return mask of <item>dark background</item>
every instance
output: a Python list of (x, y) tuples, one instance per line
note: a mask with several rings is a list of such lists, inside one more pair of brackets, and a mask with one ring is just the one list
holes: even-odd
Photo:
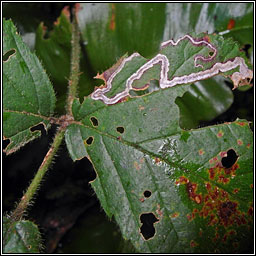
[[(85, 158), (74, 163), (69, 156), (65, 144), (63, 143), (37, 194), (33, 204), (30, 208), (27, 218), (35, 222), (39, 227), (43, 237), (43, 242), (45, 247), (44, 251), (48, 253), (54, 252), (61, 253), (69, 252), (76, 253), (112, 253), (133, 252), (132, 246), (122, 239), (118, 226), (105, 215), (96, 196), (89, 183), (96, 177), (91, 163)], [(2, 205), (4, 214), (13, 210), (18, 199), (22, 197), (23, 193), (34, 176), (49, 148), (51, 142), (56, 131), (56, 127), (52, 127), (47, 134), (42, 128), (42, 137), (28, 144), (14, 154), (7, 156), (3, 153), (3, 175), (2, 190), (3, 196)], [(19, 31), (34, 31), (43, 19), (49, 31), (62, 10), (69, 3), (34, 3), (28, 4), (33, 8), (26, 9), (28, 5), (16, 3), (15, 14), (6, 3), (3, 10), (3, 16), (6, 18), (12, 18)], [(230, 121), (234, 121), (237, 117), (253, 121), (254, 113), (254, 99), (253, 88), (243, 92), (237, 90), (233, 91), (234, 95), (234, 102), (228, 110), (217, 118), (209, 122), (203, 122), (199, 125), (202, 126)], [(26, 23), (26, 17), (31, 9), (38, 14), (33, 13), (33, 22), (29, 19)], [(19, 15), (24, 12), (28, 13), (25, 15)], [(232, 84), (227, 85), (232, 89)], [(19, 25), (23, 23), (23, 27)]]

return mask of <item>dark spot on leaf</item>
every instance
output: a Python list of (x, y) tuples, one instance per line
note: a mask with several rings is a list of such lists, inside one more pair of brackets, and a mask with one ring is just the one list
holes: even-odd
[(93, 126), (96, 127), (98, 126), (98, 119), (95, 117), (91, 117), (90, 119)]
[(86, 139), (86, 143), (87, 145), (91, 145), (93, 142), (94, 138), (91, 136)]
[(233, 149), (231, 149), (227, 151), (227, 156), (222, 158), (221, 162), (223, 166), (223, 167), (228, 168), (232, 167), (235, 163), (238, 157), (236, 153)]
[(16, 52), (16, 50), (14, 49), (12, 49), (10, 50), (3, 55), (3, 61), (8, 61), (12, 55), (13, 56)]
[(145, 214), (141, 214), (140, 219), (142, 226), (141, 225), (140, 231), (145, 240), (147, 240), (153, 237), (155, 233), (154, 223), (158, 221), (159, 221), (153, 213), (143, 213)]
[(122, 134), (124, 133), (124, 127), (118, 127), (116, 128), (117, 132), (118, 132)]
[(236, 213), (237, 203), (229, 201), (225, 202), (224, 202), (220, 205), (219, 212), (219, 216), (221, 219), (225, 227), (226, 226), (229, 224), (230, 217), (234, 214)]
[(144, 191), (144, 195), (147, 199), (148, 198), (151, 196), (151, 191), (147, 190)]

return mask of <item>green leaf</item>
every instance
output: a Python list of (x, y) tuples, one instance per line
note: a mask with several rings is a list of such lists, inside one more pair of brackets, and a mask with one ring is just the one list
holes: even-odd
[[(152, 4), (150, 3), (126, 4), (85, 3), (80, 5), (83, 8), (78, 14), (82, 34), (85, 44), (85, 48), (88, 54), (90, 62), (95, 72), (101, 71), (112, 65), (118, 58), (127, 52), (130, 54), (136, 51), (146, 57), (151, 56), (157, 52), (160, 42), (168, 40), (172, 38), (176, 39), (193, 31), (198, 33), (208, 31), (209, 33), (226, 31), (229, 23), (235, 22), (229, 33), (224, 34), (224, 38), (232, 36), (242, 44), (252, 44), (253, 14), (252, 3), (166, 3), (158, 3)], [(200, 121), (208, 121), (223, 113), (229, 108), (233, 101), (233, 96), (222, 79), (217, 82), (220, 84), (212, 89), (211, 85), (217, 81), (204, 81), (204, 91), (201, 92), (201, 86), (195, 85), (186, 100), (186, 108), (181, 107), (182, 115), (186, 121), (180, 121), (185, 129), (198, 127)], [(207, 106), (208, 116), (206, 118), (197, 111), (189, 111), (192, 109), (199, 109), (203, 106)], [(214, 98), (218, 102), (222, 102), (222, 108), (215, 104), (209, 104)], [(226, 96), (224, 102), (222, 95)]]
[[(73, 161), (87, 156), (94, 166), (97, 176), (92, 185), (108, 217), (114, 216), (119, 225), (124, 238), (131, 240), (136, 249), (144, 253), (214, 253), (241, 252), (253, 244), (252, 236), (253, 168), (253, 152), (252, 147), (253, 137), (248, 123), (244, 120), (188, 131), (182, 130), (179, 125), (179, 108), (176, 100), (186, 94), (190, 86), (184, 85), (177, 85), (171, 88), (156, 90), (143, 96), (126, 99), (120, 103), (109, 105), (88, 96), (82, 104), (75, 100), (73, 107), (74, 116), (78, 121), (67, 129), (65, 136), (68, 149)], [(192, 58), (199, 53), (206, 57), (208, 50), (201, 46), (196, 49), (185, 39), (176, 46), (168, 46), (159, 53), (166, 55), (170, 63), (169, 78), (187, 75), (197, 71)], [(225, 62), (238, 56), (243, 56), (232, 40), (223, 40), (221, 36), (204, 35), (218, 50), (217, 57), (204, 65), (204, 69), (209, 69), (215, 62)], [(127, 62), (113, 80), (111, 90), (105, 94), (110, 98), (123, 91), (126, 80), (147, 61), (142, 57), (138, 56)], [(140, 79), (134, 81), (132, 85), (141, 88), (150, 80), (159, 78), (160, 67), (156, 65), (145, 71)], [(107, 81), (122, 62), (120, 61), (113, 67), (99, 76)], [(232, 75), (236, 68), (224, 74)], [(202, 38), (202, 34), (195, 37)]]
[(15, 222), (10, 224), (10, 220), (8, 220), (5, 216), (3, 220), (4, 221), (3, 226), (3, 238), (4, 236), (3, 245), (3, 252), (6, 253), (39, 253), (39, 250), (41, 246), (41, 238), (40, 233), (37, 226), (33, 223), (29, 221), (25, 221), (23, 220)]
[(232, 91), (228, 87), (224, 85), (224, 79), (220, 79), (221, 77), (213, 78), (202, 81), (197, 82), (191, 86), (187, 92), (183, 96), (178, 98), (175, 102), (180, 108), (180, 126), (185, 129), (190, 129), (198, 127), (199, 121), (210, 121), (212, 120), (224, 112), (230, 107), (233, 102), (233, 95)]
[(168, 3), (166, 7), (166, 23), (163, 41), (167, 40), (171, 38), (177, 39), (183, 35), (194, 31), (197, 33), (208, 31), (208, 33), (221, 32), (226, 31), (225, 37), (232, 37), (240, 43), (244, 44), (248, 43), (252, 44), (253, 40), (253, 7), (252, 3)]
[(115, 63), (117, 58), (119, 58), (127, 52), (130, 54), (137, 51), (144, 56), (150, 56), (158, 51), (160, 43), (162, 40), (165, 16), (165, 4), (161, 3), (92, 3), (84, 3), (80, 5), (81, 9), (78, 13), (78, 20), (87, 53), (91, 64), (94, 70), (97, 71), (104, 70)]
[[(37, 55), (43, 63), (52, 80), (58, 96), (56, 107), (56, 112), (60, 114), (64, 114), (65, 108), (67, 88), (68, 88), (68, 78), (70, 74), (71, 48), (71, 30), (70, 15), (69, 11), (66, 6), (62, 11), (60, 16), (54, 24), (53, 30), (49, 32), (49, 37), (45, 38), (47, 28), (41, 23), (38, 28), (36, 34), (36, 42), (35, 47)], [(81, 69), (82, 73), (79, 78), (79, 95), (81, 99), (86, 95), (88, 95), (93, 91), (92, 75), (88, 71), (89, 69), (87, 65), (84, 56), (81, 60)]]
[(3, 107), (4, 111), (3, 116), (3, 134), (6, 139), (10, 139), (11, 142), (5, 150), (7, 154), (14, 152), (22, 146), (32, 140), (40, 136), (40, 131), (31, 131), (31, 128), (41, 123), (47, 128), (49, 124), (49, 118), (53, 113), (56, 100), (52, 86), (41, 64), (35, 54), (31, 53), (28, 47), (23, 42), (21, 38), (18, 34), (11, 20), (4, 20), (3, 23), (4, 34), (3, 43), (3, 57), (4, 61), (3, 68)]

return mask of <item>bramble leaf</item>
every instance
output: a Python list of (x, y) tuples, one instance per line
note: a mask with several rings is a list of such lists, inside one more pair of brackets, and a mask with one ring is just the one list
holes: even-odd
[(3, 122), (3, 134), (5, 139), (10, 139), (10, 143), (5, 150), (7, 154), (14, 152), (27, 143), (41, 135), (40, 131), (31, 129), (41, 123), (47, 128), (49, 127), (49, 118), (53, 113), (56, 99), (53, 88), (48, 77), (45, 72), (40, 62), (34, 53), (31, 53), (28, 47), (23, 42), (11, 20), (3, 20), (3, 27), (4, 31), (3, 44), (4, 61), (3, 66)]
[[(68, 127), (65, 137), (69, 153), (74, 161), (85, 156), (90, 159), (95, 169), (97, 176), (92, 185), (105, 211), (110, 217), (114, 216), (124, 237), (132, 242), (136, 249), (144, 253), (220, 253), (241, 252), (253, 244), (252, 236), (253, 168), (253, 152), (252, 148), (253, 138), (248, 122), (243, 120), (192, 130), (182, 130), (179, 125), (179, 108), (176, 101), (188, 91), (189, 86), (182, 84), (165, 89), (155, 83), (145, 89), (145, 84), (152, 80), (159, 80), (160, 73), (164, 68), (158, 64), (144, 70), (142, 75), (131, 84), (135, 87), (148, 92), (143, 95), (135, 94), (139, 91), (133, 90), (134, 94), (124, 98), (120, 97), (120, 101), (114, 103), (114, 97), (125, 90), (126, 81), (148, 61), (139, 55), (123, 64), (123, 59), (115, 66), (100, 75), (111, 88), (105, 95), (109, 99), (93, 100), (92, 95), (86, 98), (81, 105), (77, 99), (73, 105), (73, 114), (77, 121)], [(197, 77), (200, 67), (195, 67), (194, 58), (197, 53), (207, 57), (210, 51), (202, 46), (195, 46), (185, 40), (176, 46), (168, 45), (160, 53), (168, 57), (169, 63), (168, 79), (186, 75), (185, 81), (192, 74)], [(226, 63), (239, 56), (244, 58), (237, 45), (231, 40), (225, 40), (220, 36), (204, 35), (218, 50), (217, 57), (203, 64), (203, 70), (210, 70), (216, 63)], [(231, 77), (239, 68), (234, 68), (224, 73)], [(119, 69), (115, 76), (110, 76)], [(94, 98), (101, 97), (95, 93)], [(194, 38), (202, 38), (201, 34)], [(101, 87), (98, 92), (105, 89)]]
[(3, 238), (4, 236), (3, 245), (3, 252), (6, 253), (39, 253), (39, 250), (41, 246), (41, 236), (37, 226), (33, 223), (29, 221), (23, 221), (25, 220), (17, 221), (15, 222), (10, 224), (10, 221), (5, 217), (4, 216), (3, 231)]

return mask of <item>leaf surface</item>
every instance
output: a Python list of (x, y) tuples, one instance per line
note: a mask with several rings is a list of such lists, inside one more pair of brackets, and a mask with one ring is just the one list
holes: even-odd
[(3, 71), (3, 107), (4, 111), (3, 116), (4, 123), (3, 130), (3, 134), (6, 139), (10, 139), (10, 143), (5, 150), (7, 154), (14, 152), (29, 141), (41, 135), (39, 131), (31, 131), (30, 128), (42, 123), (46, 128), (49, 123), (49, 117), (53, 114), (56, 98), (51, 84), (41, 64), (35, 54), (31, 53), (28, 47), (23, 42), (21, 38), (18, 34), (11, 20), (4, 20), (3, 25), (4, 30), (3, 47), (4, 58)]
[(41, 240), (41, 236), (37, 226), (33, 223), (29, 221), (23, 221), (25, 220), (15, 222), (10, 225), (10, 224), (9, 220), (5, 217), (4, 216), (3, 231), (4, 240), (3, 245), (3, 252), (6, 253), (39, 253), (39, 251)]
[[(248, 122), (241, 120), (229, 123), (187, 131), (179, 127), (179, 109), (176, 100), (188, 91), (189, 85), (177, 85), (171, 88), (153, 90), (142, 96), (129, 98), (115, 104), (107, 105), (88, 96), (81, 105), (78, 100), (73, 103), (73, 113), (77, 121), (68, 128), (65, 135), (66, 143), (72, 159), (76, 160), (86, 156), (90, 159), (98, 175), (92, 185), (105, 211), (110, 217), (114, 216), (125, 238), (131, 240), (136, 249), (144, 253), (186, 253), (241, 252), (253, 242), (247, 238), (251, 236), (253, 194), (252, 190), (253, 176), (252, 135)], [(168, 46), (160, 52), (167, 56), (170, 63), (169, 77), (188, 75), (199, 70), (194, 65), (194, 56), (199, 53), (206, 56), (209, 50), (191, 45), (185, 41), (175, 46)], [(124, 90), (127, 79), (143, 65), (147, 62), (143, 57), (139, 56), (126, 63), (112, 81), (112, 89), (105, 94), (110, 98)], [(217, 47), (219, 53), (212, 62), (204, 64), (204, 69), (209, 69), (215, 62), (225, 62), (238, 56), (242, 56), (237, 46), (230, 40), (223, 41), (223, 37), (208, 35), (209, 41)], [(141, 78), (134, 82), (137, 88), (142, 88), (150, 79), (159, 80), (160, 65), (156, 65), (145, 71)], [(100, 76), (107, 81), (122, 62), (120, 61)], [(237, 70), (236, 68), (225, 73), (230, 76)]]

